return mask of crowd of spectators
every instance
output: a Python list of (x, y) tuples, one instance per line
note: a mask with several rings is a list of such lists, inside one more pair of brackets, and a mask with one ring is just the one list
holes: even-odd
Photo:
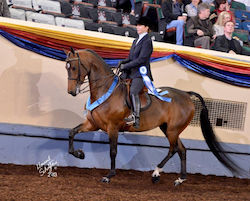
[[(231, 5), (235, 0), (147, 0), (143, 1), (135, 0), (109, 0), (112, 2), (112, 6), (121, 11), (129, 14), (129, 15), (137, 17), (141, 15), (147, 15), (153, 18), (152, 14), (154, 13), (146, 11), (142, 4), (146, 1), (148, 7), (153, 6), (156, 11), (157, 9), (157, 23), (164, 28), (163, 34), (158, 29), (153, 31), (157, 35), (162, 35), (163, 41), (167, 38), (165, 34), (172, 28), (175, 36), (170, 42), (174, 43), (178, 45), (183, 45), (207, 49), (211, 49), (225, 52), (250, 55), (249, 48), (250, 48), (249, 37), (247, 41), (243, 41), (232, 35), (236, 26), (236, 19), (234, 13), (234, 9), (231, 9)], [(6, 0), (0, 0), (0, 16), (11, 17)], [(62, 2), (67, 2), (73, 5), (76, 2), (86, 2), (100, 5), (105, 4), (105, 0), (56, 0)], [(225, 29), (229, 24), (234, 26), (232, 34), (228, 33), (229, 28)], [(249, 4), (244, 5), (250, 14)], [(122, 16), (123, 24), (126, 20), (126, 15)], [(245, 0), (237, 0), (243, 4)], [(250, 19), (246, 19), (246, 21), (250, 21)], [(156, 4), (155, 8), (153, 4)], [(139, 5), (139, 11), (138, 12), (138, 6)], [(250, 27), (250, 24), (246, 26)], [(138, 2), (143, 3), (138, 4)], [(239, 47), (240, 44), (241, 50)], [(249, 36), (249, 29), (248, 34)]]
[[(233, 37), (234, 28), (236, 25), (235, 17), (234, 13), (230, 7), (230, 4), (228, 0), (215, 0), (211, 1), (207, 0), (190, 0), (190, 2), (186, 1), (178, 0), (162, 0), (161, 6), (164, 17), (164, 21), (166, 22), (166, 30), (173, 27), (176, 27), (176, 42), (174, 41), (177, 45), (183, 45), (195, 47), (199, 48), (210, 49), (231, 53), (250, 55), (248, 48), (250, 47), (243, 48), (243, 44), (244, 45), (249, 45), (249, 39), (245, 44), (237, 37)], [(229, 28), (228, 29), (229, 24), (232, 26), (233, 24), (233, 29), (232, 33), (228, 34)], [(228, 25), (226, 22), (230, 22)], [(227, 29), (224, 28), (227, 26)], [(219, 38), (217, 41), (217, 37)], [(249, 27), (248, 30), (249, 33)]]

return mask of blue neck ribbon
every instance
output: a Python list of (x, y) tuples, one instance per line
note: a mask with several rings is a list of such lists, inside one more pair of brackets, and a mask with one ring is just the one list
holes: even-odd
[(171, 102), (171, 98), (165, 97), (162, 96), (169, 93), (168, 92), (167, 90), (162, 92), (159, 94), (153, 84), (149, 77), (147, 75), (147, 68), (145, 66), (141, 66), (139, 70), (144, 82), (144, 83), (148, 89), (150, 93), (157, 97), (159, 99), (163, 101), (170, 102)]
[(119, 77), (115, 76), (114, 80), (107, 92), (97, 100), (95, 101), (91, 104), (90, 95), (89, 97), (86, 104), (86, 109), (90, 111), (91, 111), (107, 100), (113, 92), (118, 82), (118, 78)]

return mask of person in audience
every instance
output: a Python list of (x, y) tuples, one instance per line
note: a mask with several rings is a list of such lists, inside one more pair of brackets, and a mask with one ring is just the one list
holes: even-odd
[(198, 5), (198, 15), (194, 17), (191, 17), (187, 22), (187, 32), (189, 35), (189, 36), (193, 41), (193, 45), (196, 47), (200, 47), (200, 46), (205, 49), (209, 49), (211, 40), (215, 38), (216, 37), (214, 34), (213, 26), (210, 20), (209, 19), (210, 12), (210, 8), (209, 4), (205, 3), (202, 3)]
[(183, 45), (183, 39), (184, 25), (187, 19), (187, 15), (184, 11), (184, 5), (182, 2), (182, 0), (162, 0), (162, 5), (161, 3), (162, 10), (164, 17), (164, 21), (167, 23), (166, 28), (167, 29), (174, 27), (176, 27), (176, 44), (179, 45)]
[(10, 13), (6, 0), (0, 0), (0, 16), (6, 17), (10, 17)]
[(224, 33), (224, 26), (227, 21), (230, 21), (231, 17), (229, 13), (225, 11), (224, 11), (220, 13), (216, 22), (213, 26), (214, 32), (215, 30), (215, 35), (217, 36), (225, 34)]
[(216, 39), (214, 45), (212, 49), (219, 51), (226, 52), (232, 54), (241, 54), (250, 56), (250, 52), (242, 48), (239, 41), (231, 37), (234, 31), (235, 22), (229, 21), (225, 23), (224, 28), (224, 35), (223, 35), (216, 37)]
[(231, 21), (235, 22), (235, 18), (233, 13), (234, 12), (230, 11), (230, 6), (227, 0), (215, 0), (215, 10), (211, 13), (210, 20), (211, 20), (213, 24), (217, 21), (217, 19), (220, 13), (224, 11), (228, 12), (230, 15), (230, 21)]
[(189, 4), (185, 6), (185, 10), (186, 10), (188, 18), (189, 17), (193, 17), (197, 15), (197, 10), (198, 4), (199, 4), (203, 1), (199, 0), (191, 0), (193, 1)]
[(139, 94), (141, 90), (142, 90), (144, 86), (144, 82), (139, 70), (139, 68), (143, 66), (146, 67), (146, 72), (148, 77), (153, 80), (151, 71), (150, 66), (150, 58), (153, 51), (153, 46), (152, 41), (148, 33), (151, 27), (152, 23), (150, 19), (146, 17), (142, 17), (137, 21), (137, 25), (136, 27), (139, 37), (134, 40), (132, 45), (130, 49), (129, 57), (119, 63), (118, 68), (120, 68), (122, 72), (121, 79), (132, 79), (130, 89), (130, 96), (132, 104), (132, 114), (124, 120), (128, 123), (133, 123), (135, 128), (140, 128), (140, 103)]
[(135, 15), (135, 4), (134, 0), (130, 0), (131, 6), (131, 12), (130, 13), (131, 15)]
[(135, 15), (135, 4), (134, 0), (117, 0), (116, 3), (116, 7), (117, 9), (121, 9), (124, 11), (122, 12), (133, 14), (131, 15)]

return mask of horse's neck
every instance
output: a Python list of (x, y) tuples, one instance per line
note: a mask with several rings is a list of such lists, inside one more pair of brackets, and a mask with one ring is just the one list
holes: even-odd
[(91, 69), (89, 77), (89, 83), (91, 100), (92, 102), (96, 100), (106, 93), (111, 85), (114, 79), (114, 77), (111, 71), (109, 71), (104, 67), (102, 68), (94, 65)]

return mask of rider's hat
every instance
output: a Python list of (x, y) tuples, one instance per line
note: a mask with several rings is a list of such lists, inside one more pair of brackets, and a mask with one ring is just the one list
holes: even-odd
[(150, 30), (151, 29), (152, 25), (151, 19), (145, 16), (140, 17), (137, 21), (137, 25), (141, 25), (148, 26)]

